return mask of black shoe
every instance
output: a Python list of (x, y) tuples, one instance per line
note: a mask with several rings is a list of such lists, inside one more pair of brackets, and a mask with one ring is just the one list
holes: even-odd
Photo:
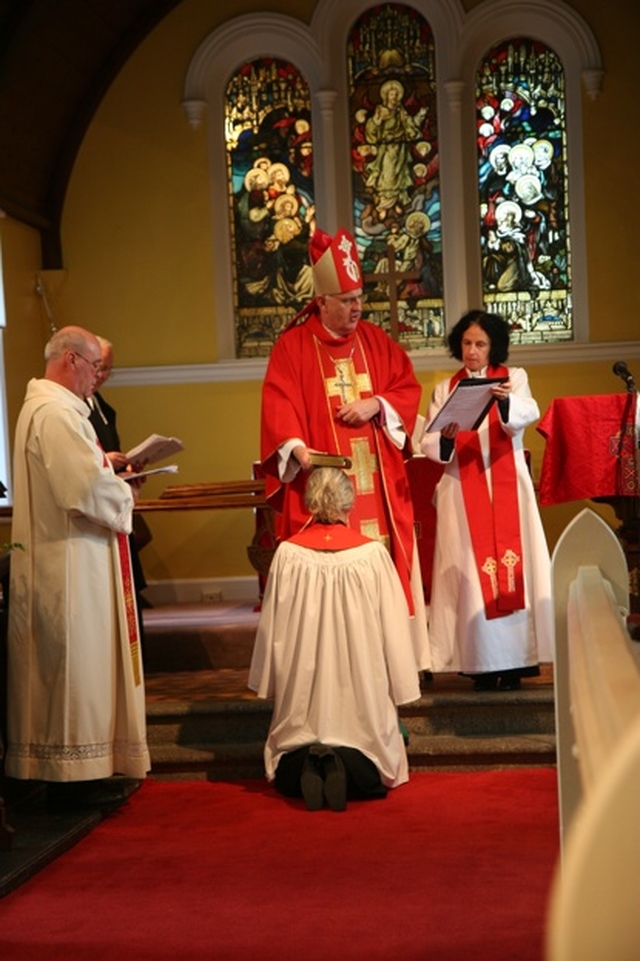
[(300, 782), (301, 791), (307, 807), (311, 811), (318, 811), (323, 807), (324, 797), (324, 785), (321, 767), (321, 760), (317, 753), (312, 753), (313, 749), (310, 749), (304, 762)]
[(478, 675), (474, 676), (474, 681), (473, 686), (476, 691), (498, 690), (499, 676), (493, 673), (488, 673), (485, 675)]
[(341, 757), (330, 748), (321, 760), (324, 777), (324, 797), (330, 809), (334, 811), (342, 811), (346, 810), (347, 787), (346, 771)]
[(500, 678), (499, 689), (502, 690), (517, 690), (521, 688), (521, 680), (519, 676), (503, 676)]

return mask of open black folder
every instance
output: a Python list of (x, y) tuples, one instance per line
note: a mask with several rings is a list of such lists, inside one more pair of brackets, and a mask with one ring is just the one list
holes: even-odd
[(491, 387), (497, 383), (504, 383), (509, 377), (498, 377), (496, 378), (465, 378), (459, 381), (436, 416), (426, 427), (426, 432), (435, 432), (441, 430), (449, 423), (457, 423), (460, 430), (476, 430), (483, 421), (496, 398), (491, 392)]

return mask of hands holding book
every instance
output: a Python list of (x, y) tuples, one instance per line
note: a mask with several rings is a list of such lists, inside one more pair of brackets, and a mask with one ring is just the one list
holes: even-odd
[(477, 430), (494, 402), (506, 400), (512, 389), (510, 378), (466, 378), (459, 381), (437, 414), (425, 429), (428, 433), (440, 431), (443, 437), (451, 439), (455, 436), (458, 430)]
[(316, 467), (335, 467), (348, 470), (351, 466), (351, 460), (346, 456), (316, 451), (301, 444), (293, 448), (292, 453), (302, 469), (308, 471)]
[(137, 490), (147, 477), (154, 474), (167, 473), (176, 473), (178, 469), (177, 465), (173, 464), (153, 469), (146, 469), (147, 465), (156, 462), (184, 449), (181, 441), (173, 437), (167, 437), (157, 434), (152, 434), (144, 441), (126, 453), (110, 451), (107, 455), (116, 473), (124, 480), (131, 483), (132, 487)]

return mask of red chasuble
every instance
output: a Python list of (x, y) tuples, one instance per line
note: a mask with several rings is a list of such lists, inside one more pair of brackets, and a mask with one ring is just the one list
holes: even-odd
[[(490, 492), (479, 438), (478, 431), (459, 431), (456, 436), (455, 445), (466, 515), (484, 600), (487, 619), (499, 618), (525, 608), (523, 566), (523, 553), (521, 540), (516, 468), (511, 438), (501, 429), (497, 404), (493, 404), (488, 415), (489, 427), (491, 486)], [(508, 376), (508, 370), (504, 367), (488, 368), (487, 377)], [(464, 368), (451, 379), (450, 390), (467, 375)]]
[(347, 472), (355, 485), (356, 501), (348, 522), (367, 537), (382, 540), (389, 548), (412, 610), (410, 573), (413, 556), (413, 509), (404, 464), (404, 454), (389, 441), (378, 416), (359, 428), (345, 425), (336, 418), (336, 411), (347, 402), (381, 395), (397, 412), (409, 438), (413, 430), (422, 392), (407, 354), (379, 328), (363, 320), (349, 336), (335, 339), (323, 326), (315, 313), (304, 323), (286, 330), (279, 338), (271, 354), (263, 388), (261, 448), (269, 501), (278, 513), (276, 529), (279, 539), (289, 538), (310, 521), (304, 502), (305, 473), (300, 472), (290, 484), (279, 483), (277, 449), (288, 440), (298, 437), (311, 449), (350, 457), (353, 467)]

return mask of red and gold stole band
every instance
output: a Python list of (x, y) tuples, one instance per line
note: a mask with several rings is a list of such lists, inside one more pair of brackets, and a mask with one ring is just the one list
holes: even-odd
[(343, 454), (351, 459), (352, 467), (349, 472), (357, 494), (349, 522), (358, 528), (365, 537), (382, 541), (391, 551), (408, 603), (410, 614), (415, 614), (410, 581), (410, 562), (412, 545), (404, 544), (387, 509), (377, 432), (374, 424), (370, 422), (357, 429), (345, 425), (337, 416), (338, 409), (347, 403), (375, 396), (372, 381), (361, 340), (356, 331), (353, 336), (328, 344), (314, 334), (316, 353), (326, 394), (327, 413), (336, 450), (328, 452)]
[(133, 580), (129, 542), (127, 535), (119, 532), (116, 535), (125, 608), (128, 642), (132, 665), (135, 685), (136, 687), (141, 684), (140, 655), (140, 643)]
[[(129, 541), (127, 534), (116, 532), (119, 564), (119, 570), (124, 602), (128, 644), (131, 660), (135, 686), (139, 686), (142, 681), (140, 665), (141, 660), (139, 630), (138, 626)], [(110, 463), (99, 442), (98, 443), (103, 453), (103, 461), (105, 467)]]
[[(466, 515), (484, 601), (487, 619), (500, 618), (525, 607), (522, 547), (520, 529), (516, 467), (511, 438), (501, 429), (497, 404), (493, 404), (488, 415), (489, 424), (490, 464), (492, 488), (490, 492), (484, 464), (478, 431), (458, 431), (455, 443)], [(507, 376), (509, 371), (505, 367), (489, 368), (487, 376)], [(450, 381), (450, 389), (467, 374), (462, 370)]]

